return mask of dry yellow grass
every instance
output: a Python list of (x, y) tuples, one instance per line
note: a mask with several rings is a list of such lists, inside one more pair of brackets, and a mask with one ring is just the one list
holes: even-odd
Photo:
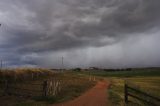
[[(51, 80), (49, 79), (57, 80), (61, 82), (60, 87), (61, 89), (56, 96), (52, 96), (48, 98), (43, 98), (42, 94), (44, 93), (42, 92), (38, 92), (40, 93), (34, 92), (32, 93), (33, 97), (35, 97), (34, 99), (30, 98), (27, 99), (22, 97), (17, 97), (11, 96), (7, 97), (7, 101), (2, 99), (6, 97), (6, 96), (0, 98), (0, 105), (3, 105), (1, 106), (8, 104), (8, 100), (12, 105), (10, 106), (36, 106), (40, 104), (44, 106), (46, 106), (48, 102), (49, 103), (60, 102), (72, 99), (80, 95), (88, 89), (95, 85), (96, 82), (90, 79), (88, 76), (77, 74), (70, 72), (56, 73), (53, 71), (48, 70), (44, 69), (28, 69), (24, 68), (26, 69), (20, 69), (8, 70), (4, 71), (0, 73), (0, 77), (4, 76), (4, 79), (8, 79), (10, 80), (14, 79), (13, 82), (15, 79), (14, 86), (16, 83), (16, 87), (23, 89), (35, 90), (39, 91), (43, 89), (42, 85), (45, 80)], [(13, 93), (30, 94), (31, 92), (21, 90), (17, 90), (15, 89), (11, 91), (15, 92)], [(41, 84), (36, 86), (31, 84)], [(34, 76), (32, 79), (32, 75)], [(20, 99), (24, 98), (23, 99), (23, 100)], [(19, 103), (16, 102), (19, 101)], [(37, 76), (38, 74), (38, 78)], [(16, 75), (16, 79), (15, 77)], [(43, 75), (43, 79), (42, 77)]]
[[(112, 84), (112, 86), (110, 90), (111, 91), (110, 93), (111, 99), (112, 99), (114, 104), (121, 106), (124, 106), (124, 82), (127, 81), (135, 87), (136, 87), (144, 92), (146, 92), (153, 96), (158, 97), (160, 96), (160, 90), (159, 85), (160, 87), (159, 80), (160, 82), (160, 77), (139, 77), (123, 78), (118, 78), (114, 77), (116, 78), (111, 78)], [(142, 104), (140, 101), (133, 99), (133, 101), (142, 105), (143, 106), (143, 102)], [(135, 103), (134, 105), (136, 106)], [(131, 105), (133, 105), (132, 103)]]
[(31, 80), (36, 79), (42, 77), (49, 76), (54, 74), (54, 72), (46, 69), (36, 68), (19, 68), (15, 69), (9, 69), (1, 70), (0, 73), (0, 79), (1, 77), (0, 81), (8, 80), (15, 81), (27, 80)]

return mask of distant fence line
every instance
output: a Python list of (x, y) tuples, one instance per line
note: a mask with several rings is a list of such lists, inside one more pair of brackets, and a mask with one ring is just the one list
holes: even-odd
[(160, 98), (156, 97), (153, 96), (147, 93), (136, 88), (130, 86), (129, 84), (125, 83), (124, 90), (125, 95), (124, 96), (126, 105), (127, 104), (132, 100), (129, 100), (129, 97), (131, 97), (138, 100), (144, 102), (142, 103), (146, 103), (150, 105), (151, 106), (160, 106)]
[[(8, 80), (6, 80), (0, 81), (0, 94), (5, 95), (13, 95), (18, 96), (31, 97), (36, 95), (37, 96), (55, 96), (59, 94), (61, 91), (63, 86), (64, 88), (68, 83), (68, 85), (74, 83), (79, 83), (78, 80), (74, 79), (75, 80), (66, 80), (59, 78), (50, 78), (50, 79), (38, 82), (38, 83), (33, 81), (25, 82), (21, 81), (23, 82), (17, 82), (13, 80), (14, 81)], [(95, 81), (97, 80), (96, 77), (92, 76), (88, 77), (90, 78), (86, 78), (90, 81)]]
[[(48, 79), (50, 80), (46, 80), (41, 83), (37, 84), (39, 83), (28, 83), (30, 82), (20, 83), (16, 84), (16, 83), (6, 80), (2, 82), (0, 82), (1, 89), (1, 93), (4, 95), (9, 95), (24, 96), (29, 97), (27, 96), (32, 96), (35, 94), (33, 93), (38, 93), (38, 96), (54, 96), (60, 92), (61, 88), (61, 81), (58, 79)], [(22, 85), (29, 86), (37, 88), (40, 88), (38, 89), (32, 89), (34, 88), (29, 89), (24, 87), (21, 87)], [(20, 91), (24, 91), (22, 92), (21, 93)], [(17, 90), (19, 91), (19, 92), (18, 93)]]

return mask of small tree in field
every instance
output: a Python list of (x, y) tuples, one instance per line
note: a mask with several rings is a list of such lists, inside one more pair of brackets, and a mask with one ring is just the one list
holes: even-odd
[(76, 68), (74, 69), (73, 70), (73, 71), (77, 71), (77, 72), (81, 71), (81, 68)]

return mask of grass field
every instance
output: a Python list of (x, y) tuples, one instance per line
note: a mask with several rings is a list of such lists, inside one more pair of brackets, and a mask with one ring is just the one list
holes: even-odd
[(100, 71), (94, 70), (82, 72), (81, 73), (89, 75), (91, 75), (103, 77), (128, 77), (143, 76), (160, 76), (160, 69), (155, 68), (157, 69), (146, 69), (148, 68), (144, 69), (143, 68), (141, 69), (132, 69), (132, 71)]
[[(1, 77), (0, 81), (4, 81), (6, 79), (18, 84), (19, 87), (33, 90), (42, 89), (42, 85), (41, 87), (37, 87), (30, 85), (25, 84), (25, 82), (32, 84), (33, 83), (37, 83), (42, 84), (44, 80), (49, 80), (47, 79), (53, 78), (58, 80), (61, 81), (61, 91), (55, 96), (44, 97), (43, 98), (42, 93), (38, 93), (38, 94), (28, 98), (22, 96), (16, 97), (18, 96), (0, 96), (0, 106), (46, 106), (52, 103), (56, 103), (70, 100), (75, 98), (79, 96), (87, 90), (94, 86), (96, 82), (97, 81), (93, 81), (93, 76), (96, 76), (96, 79), (100, 80), (103, 79), (110, 80), (111, 84), (110, 88), (108, 92), (109, 94), (109, 98), (113, 105), (114, 106), (124, 106), (124, 83), (125, 81), (133, 83), (134, 85), (143, 91), (157, 97), (160, 97), (160, 87), (159, 89), (160, 83), (159, 85), (160, 79), (160, 73), (159, 69), (155, 68), (157, 69), (132, 69), (132, 71), (99, 71), (95, 70), (85, 71), (69, 71), (61, 73), (59, 73), (52, 71), (44, 69), (20, 69), (12, 71), (12, 70), (1, 71), (0, 73), (0, 77)], [(136, 100), (131, 99), (135, 102), (143, 106), (143, 105), (144, 104)], [(131, 104), (131, 106), (136, 106), (136, 104)], [(0, 94), (3, 93), (2, 89), (1, 91), (0, 89)], [(18, 90), (18, 92), (24, 92), (19, 90)]]
[[(133, 83), (135, 87), (139, 89), (144, 92), (148, 92), (147, 93), (156, 97), (160, 97), (160, 87), (159, 89), (160, 83), (159, 84), (160, 80), (160, 77), (140, 77), (124, 78), (117, 78), (115, 77), (110, 79), (112, 83), (112, 85), (109, 91), (110, 97), (111, 100), (114, 105), (123, 106), (124, 106), (124, 82), (127, 81)], [(136, 103), (138, 103), (137, 105), (139, 104), (143, 106), (144, 104), (136, 100), (133, 100), (132, 98), (130, 99)], [(133, 105), (131, 102), (130, 105)], [(146, 103), (145, 106), (147, 106)], [(134, 105), (136, 105), (135, 103)]]
[[(108, 71), (110, 72), (104, 71), (96, 71), (96, 70), (85, 72), (81, 72), (84, 74), (97, 76), (101, 77), (106, 78), (106, 79), (111, 81), (111, 86), (108, 92), (109, 92), (109, 98), (112, 103), (113, 106), (123, 106), (125, 105), (124, 100), (124, 85), (125, 81), (132, 83), (137, 88), (154, 96), (159, 98), (160, 96), (160, 70), (158, 68), (154, 69), (150, 69), (147, 68), (143, 69), (134, 69), (131, 71)], [(132, 103), (128, 104), (132, 106), (134, 106), (132, 105), (137, 106), (135, 105), (147, 106), (147, 104), (144, 105), (143, 103), (131, 98), (130, 99), (135, 102), (134, 104)], [(135, 104), (136, 102), (138, 104)]]
[[(24, 70), (8, 71), (4, 71), (0, 73), (1, 79), (1, 81), (8, 79), (12, 81), (13, 81), (14, 84), (17, 83), (16, 87), (18, 86), (23, 89), (23, 88), (33, 90), (42, 89), (42, 86), (38, 86), (32, 85), (33, 83), (36, 84), (42, 84), (44, 80), (47, 80), (53, 78), (61, 81), (61, 91), (56, 95), (55, 96), (43, 97), (41, 92), (37, 94), (27, 98), (22, 96), (7, 96), (9, 95), (3, 96), (1, 94), (0, 99), (0, 106), (42, 106), (47, 106), (48, 104), (66, 101), (74, 98), (81, 95), (84, 92), (95, 85), (96, 82), (92, 80), (88, 80), (90, 79), (86, 76), (81, 74), (76, 74), (72, 72), (67, 72), (61, 73), (53, 72), (49, 70), (27, 69), (22, 69)], [(14, 92), (23, 93), (29, 93), (29, 92), (18, 90), (14, 90)], [(37, 92), (33, 92), (34, 95)], [(39, 77), (37, 76), (38, 74), (39, 76)], [(29, 84), (29, 85), (27, 84), (28, 82)], [(3, 93), (3, 92), (4, 91), (0, 92)], [(16, 79), (15, 77), (16, 75)]]
[(50, 76), (54, 75), (54, 72), (51, 71), (46, 69), (36, 68), (18, 68), (16, 69), (8, 69), (0, 70), (0, 81), (2, 81), (6, 80), (10, 81), (14, 82), (13, 81), (17, 82), (34, 80)]

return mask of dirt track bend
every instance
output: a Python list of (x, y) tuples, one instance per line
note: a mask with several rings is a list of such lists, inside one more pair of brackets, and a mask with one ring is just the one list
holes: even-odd
[(109, 82), (105, 81), (99, 81), (95, 86), (85, 93), (83, 94), (79, 97), (74, 100), (72, 100), (67, 102), (51, 105), (54, 106), (109, 106), (107, 98), (107, 89), (109, 86)]

